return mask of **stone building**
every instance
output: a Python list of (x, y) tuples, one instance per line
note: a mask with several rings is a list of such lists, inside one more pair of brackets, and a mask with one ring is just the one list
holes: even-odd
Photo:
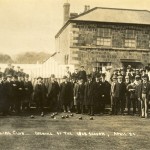
[[(120, 67), (125, 67), (130, 64), (132, 67), (137, 68), (150, 64), (150, 12), (146, 10), (134, 10), (126, 9), (106, 8), (96, 7), (91, 9), (87, 5), (84, 12), (80, 14), (72, 13), (70, 14), (69, 10), (70, 4), (64, 4), (64, 24), (55, 37), (56, 41), (56, 54), (52, 57), (55, 59), (61, 64), (68, 65), (73, 65), (78, 68), (80, 65), (84, 65), (86, 69), (90, 71), (94, 67), (100, 68), (103, 66), (109, 66), (117, 68)], [(68, 19), (66, 18), (68, 15)]]

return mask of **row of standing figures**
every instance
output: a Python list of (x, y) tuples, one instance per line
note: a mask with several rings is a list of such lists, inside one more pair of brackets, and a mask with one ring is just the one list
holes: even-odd
[(87, 113), (89, 115), (94, 115), (98, 113), (105, 114), (105, 107), (107, 104), (111, 104), (111, 114), (116, 115), (120, 113), (124, 115), (126, 105), (128, 109), (128, 114), (130, 114), (131, 106), (132, 104), (133, 109), (132, 113), (133, 115), (137, 113), (136, 110), (138, 110), (139, 116), (147, 118), (148, 116), (148, 104), (150, 96), (150, 84), (148, 81), (147, 76), (143, 76), (141, 81), (141, 78), (136, 78), (130, 82), (127, 77), (123, 83), (122, 76), (113, 76), (111, 84), (105, 80), (105, 75), (101, 76), (96, 76), (93, 81), (92, 76), (88, 75), (86, 83), (82, 77), (77, 80), (71, 80), (71, 83), (67, 76), (63, 76), (63, 81), (59, 84), (56, 80), (55, 76), (51, 76), (51, 80), (46, 86), (44, 83), (42, 77), (38, 77), (36, 83), (33, 85), (31, 81), (29, 81), (29, 76), (25, 76), (25, 78), (22, 78), (7, 76), (7, 78), (4, 82), (1, 78), (0, 83), (0, 109), (4, 116), (12, 112), (16, 112), (18, 115), (21, 111), (25, 111), (30, 109), (30, 105), (33, 101), (36, 105), (37, 111), (43, 114), (45, 105), (52, 111), (61, 111), (68, 112), (75, 111), (76, 113), (83, 114)]

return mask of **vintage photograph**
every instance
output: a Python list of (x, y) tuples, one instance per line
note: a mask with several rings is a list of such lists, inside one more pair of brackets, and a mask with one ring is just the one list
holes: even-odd
[(47, 0), (0, 0), (0, 150), (150, 150), (150, 0)]

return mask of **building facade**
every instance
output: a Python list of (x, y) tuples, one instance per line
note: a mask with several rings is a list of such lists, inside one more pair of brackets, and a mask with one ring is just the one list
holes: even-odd
[(57, 52), (55, 58), (60, 64), (69, 65), (73, 65), (78, 68), (80, 65), (84, 65), (87, 70), (91, 71), (92, 67), (96, 67), (98, 68), (110, 66), (115, 68), (122, 67), (126, 67), (128, 64), (135, 68), (139, 68), (144, 66), (150, 64), (150, 12), (146, 10), (130, 10), (124, 9), (102, 8), (96, 7), (85, 12), (72, 18), (68, 18), (68, 20), (63, 26), (60, 30), (55, 37), (56, 41), (56, 48)]

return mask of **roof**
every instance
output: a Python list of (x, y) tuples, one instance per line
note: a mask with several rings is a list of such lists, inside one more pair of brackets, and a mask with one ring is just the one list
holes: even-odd
[(110, 8), (106, 8), (96, 7), (92, 9), (75, 17), (72, 19), (71, 20), (89, 21), (105, 22), (118, 23), (124, 23), (137, 24), (141, 24), (150, 25), (150, 11), (146, 10), (140, 10), (126, 9)]
[(94, 8), (89, 10), (89, 11), (82, 13), (75, 17), (68, 20), (56, 35), (56, 38), (71, 21), (83, 21), (96, 22), (111, 23), (115, 23), (132, 24), (149, 25), (150, 25), (150, 11), (146, 10), (142, 10), (126, 9), (114, 8), (110, 8), (96, 7)]

